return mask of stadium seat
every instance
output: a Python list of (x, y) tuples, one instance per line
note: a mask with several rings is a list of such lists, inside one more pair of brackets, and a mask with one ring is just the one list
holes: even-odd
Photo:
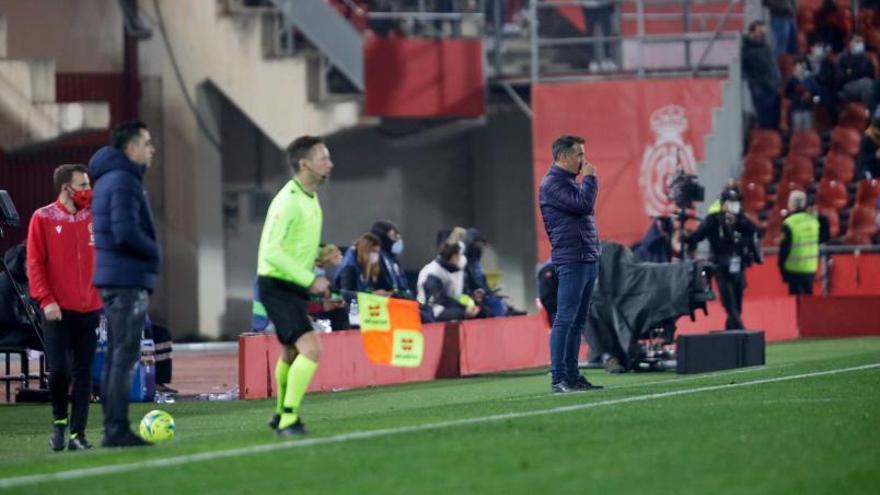
[(766, 194), (763, 185), (749, 181), (742, 189), (742, 201), (743, 209), (747, 214), (750, 213), (756, 216), (759, 212), (763, 210), (766, 204)]
[(755, 129), (750, 132), (748, 154), (758, 154), (773, 159), (782, 155), (782, 142), (781, 137), (778, 131), (770, 129)]
[(852, 157), (844, 154), (836, 153), (832, 151), (826, 154), (823, 172), (823, 178), (827, 178), (839, 181), (845, 184), (849, 183), (853, 179), (855, 171), (854, 161)]
[(852, 211), (849, 218), (847, 232), (844, 238), (845, 244), (856, 245), (864, 245), (872, 243), (872, 238), (877, 232), (877, 227), (875, 219), (877, 210), (873, 207), (860, 206), (856, 206)]
[(843, 127), (839, 125), (832, 130), (831, 137), (831, 151), (847, 155), (854, 158), (858, 154), (861, 138), (861, 133), (850, 127)]
[(820, 181), (817, 189), (816, 202), (817, 206), (821, 209), (832, 209), (838, 212), (848, 204), (848, 198), (846, 186), (841, 182), (825, 177)]
[(867, 127), (869, 119), (869, 113), (867, 108), (862, 103), (854, 102), (846, 104), (840, 113), (839, 120), (839, 126), (851, 128), (861, 133)]
[(775, 209), (786, 208), (787, 206), (788, 198), (791, 192), (795, 190), (805, 190), (802, 186), (792, 181), (781, 181), (778, 185), (775, 201)]
[(821, 155), (822, 151), (822, 146), (821, 139), (818, 133), (815, 129), (798, 129), (793, 131), (789, 144), (789, 156), (793, 153), (813, 159)]
[(876, 207), (877, 201), (880, 196), (880, 180), (876, 179), (865, 179), (859, 182), (856, 197), (856, 205), (865, 206)]
[(743, 165), (742, 182), (747, 183), (753, 182), (757, 184), (764, 185), (771, 183), (774, 175), (773, 166), (771, 159), (763, 155), (751, 153), (745, 156)]
[(828, 235), (832, 238), (837, 237), (840, 233), (840, 216), (838, 210), (831, 208), (818, 207), (818, 213), (826, 219), (828, 223)]
[(783, 169), (782, 181), (789, 181), (794, 182), (802, 186), (806, 186), (814, 181), (814, 172), (812, 160), (804, 156), (796, 154), (789, 153), (784, 162)]

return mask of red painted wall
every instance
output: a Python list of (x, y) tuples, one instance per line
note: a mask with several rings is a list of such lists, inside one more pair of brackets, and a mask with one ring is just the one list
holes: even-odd
[(482, 64), (483, 60), (482, 45), (479, 39), (383, 38), (367, 34), (364, 39), (365, 104), (364, 113), (371, 116), (400, 117), (477, 117), (485, 114), (485, 83)]

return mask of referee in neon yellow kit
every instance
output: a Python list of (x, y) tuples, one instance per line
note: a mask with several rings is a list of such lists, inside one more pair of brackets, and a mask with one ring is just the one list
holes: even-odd
[(328, 296), (330, 281), (314, 274), (314, 264), (318, 254), (322, 228), (322, 210), (315, 190), (328, 179), (333, 166), (328, 148), (319, 137), (303, 136), (293, 141), (286, 149), (286, 156), (295, 176), (278, 193), (270, 204), (261, 236), (258, 254), (258, 286), (260, 297), (269, 318), (275, 325), (277, 336), (283, 347), (275, 368), (277, 399), (276, 412), (268, 423), (280, 436), (295, 436), (307, 433), (299, 413), (301, 402), (317, 367), (321, 351), (320, 340), (313, 330), (307, 312), (308, 299), (311, 294)]

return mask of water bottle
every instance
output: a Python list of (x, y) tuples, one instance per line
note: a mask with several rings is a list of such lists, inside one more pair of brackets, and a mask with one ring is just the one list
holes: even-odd
[(359, 312), (358, 308), (357, 299), (352, 299), (350, 303), (349, 316), (349, 324), (353, 327), (359, 325)]

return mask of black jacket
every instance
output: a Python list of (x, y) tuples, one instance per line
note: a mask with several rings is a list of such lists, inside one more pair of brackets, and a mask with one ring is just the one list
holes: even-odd
[(542, 180), (539, 195), (539, 203), (545, 229), (551, 244), (551, 257), (555, 265), (570, 263), (587, 262), (598, 262), (600, 253), (599, 239), (594, 212), (594, 208), (598, 193), (598, 182), (596, 176), (586, 176), (580, 185), (575, 180), (575, 175), (553, 164)]
[(120, 150), (108, 146), (101, 149), (90, 159), (89, 174), (94, 182), (92, 208), (96, 253), (96, 263), (94, 281), (96, 287), (116, 287), (153, 289), (157, 283), (160, 261), (160, 251), (153, 222), (151, 210), (143, 184), (144, 167), (133, 162)]
[(741, 52), (742, 70), (743, 76), (749, 85), (749, 91), (767, 93), (778, 92), (781, 81), (781, 76), (774, 53), (766, 41), (756, 41), (746, 36), (742, 41)]
[(719, 212), (708, 215), (696, 231), (688, 237), (688, 242), (692, 247), (704, 239), (708, 239), (710, 247), (711, 261), (717, 266), (725, 269), (729, 267), (731, 258), (735, 255), (742, 257), (742, 266), (746, 267), (759, 258), (759, 248), (756, 237), (757, 230), (753, 223), (743, 214), (737, 215), (733, 225), (726, 224), (725, 217), (726, 213)]

